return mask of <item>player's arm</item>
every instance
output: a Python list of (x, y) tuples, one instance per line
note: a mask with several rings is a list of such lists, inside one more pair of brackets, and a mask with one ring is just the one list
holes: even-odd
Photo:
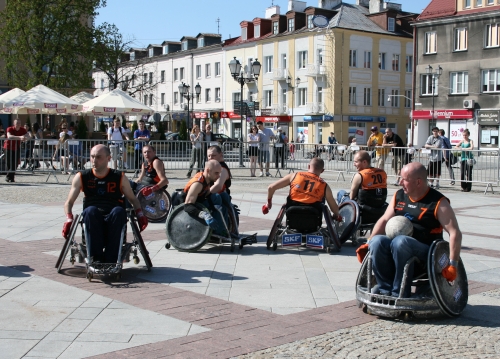
[(168, 187), (169, 181), (165, 173), (164, 165), (163, 161), (159, 160), (155, 160), (154, 162), (153, 160), (153, 167), (156, 171), (160, 180), (156, 185), (159, 189)]
[(325, 195), (326, 201), (330, 209), (330, 210), (333, 214), (333, 218), (337, 218), (338, 219), (340, 215), (338, 206), (334, 198), (333, 194), (328, 184), (326, 187), (326, 191)]
[(200, 183), (196, 182), (191, 185), (185, 199), (185, 204), (192, 204), (196, 203), (198, 196), (198, 195), (201, 191), (203, 187), (204, 186)]
[(141, 208), (140, 202), (134, 194), (129, 182), (122, 174), (121, 186), (121, 190), (122, 192), (126, 198), (132, 205), (136, 211)]
[(267, 203), (268, 209), (272, 209), (272, 199), (275, 192), (279, 189), (289, 186), (295, 175), (294, 173), (290, 173), (283, 178), (275, 182), (268, 186), (268, 196)]
[(210, 190), (211, 193), (219, 193), (222, 191), (225, 181), (229, 178), (229, 174), (226, 168), (222, 168), (220, 177), (217, 180), (211, 187)]
[(351, 200), (355, 200), (356, 199), (358, 195), (359, 189), (361, 187), (362, 181), (362, 177), (358, 172), (353, 178), (351, 185), (351, 187), (349, 197)]
[(73, 179), (69, 194), (68, 195), (67, 199), (64, 205), (64, 210), (66, 215), (71, 214), (72, 214), (72, 209), (75, 202), (78, 197), (82, 187), (81, 176), (80, 174), (77, 174)]
[(373, 236), (381, 234), (385, 234), (385, 227), (390, 218), (394, 217), (395, 213), (394, 210), (396, 203), (396, 195), (395, 193), (384, 214), (376, 223), (372, 231), (371, 230), (370, 240)]
[(437, 218), (440, 223), (445, 231), (449, 234), (450, 254), (450, 259), (455, 261), (459, 261), (462, 239), (462, 234), (459, 228), (458, 222), (456, 218), (455, 214), (448, 201), (444, 198), (438, 203), (437, 214)]
[(139, 176), (138, 177), (135, 182), (137, 183), (141, 183), (141, 182), (145, 175), (145, 166), (144, 161), (141, 166), (141, 172)]

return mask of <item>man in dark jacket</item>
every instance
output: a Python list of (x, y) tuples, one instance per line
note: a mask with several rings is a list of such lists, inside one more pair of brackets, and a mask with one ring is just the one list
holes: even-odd
[(405, 152), (406, 152), (404, 143), (399, 135), (395, 133), (389, 128), (387, 128), (383, 137), (383, 142), (382, 147), (393, 147), (391, 151), (393, 155), (393, 162), (392, 166), (397, 177), (395, 182), (393, 184), (397, 186), (399, 183), (401, 169), (403, 165), (404, 161)]

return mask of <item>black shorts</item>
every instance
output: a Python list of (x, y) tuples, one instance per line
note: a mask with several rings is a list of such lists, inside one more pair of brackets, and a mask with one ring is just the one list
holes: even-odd
[(258, 155), (258, 147), (256, 146), (249, 146), (249, 156), (253, 157), (257, 157)]
[(434, 177), (442, 175), (441, 174), (441, 161), (430, 161), (428, 167), (428, 174), (430, 177)]

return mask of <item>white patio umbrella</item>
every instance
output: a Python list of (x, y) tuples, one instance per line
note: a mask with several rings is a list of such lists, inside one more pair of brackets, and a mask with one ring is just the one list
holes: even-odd
[(4, 104), (4, 103), (8, 102), (13, 99), (19, 96), (20, 95), (25, 93), (26, 92), (18, 88), (14, 88), (6, 92), (1, 95), (0, 96), (0, 109), (2, 109)]
[(123, 91), (115, 88), (114, 90), (84, 103), (83, 104), (83, 113), (92, 113), (99, 116), (104, 116), (120, 114), (127, 115), (140, 115), (153, 113), (152, 109), (140, 102)]
[(86, 102), (95, 98), (96, 97), (89, 93), (88, 92), (82, 91), (69, 98), (81, 104), (85, 103)]
[(62, 114), (78, 112), (82, 109), (82, 105), (71, 99), (43, 85), (38, 85), (26, 92), (4, 103), (3, 113), (27, 114), (39, 114), (43, 113), (50, 114)]

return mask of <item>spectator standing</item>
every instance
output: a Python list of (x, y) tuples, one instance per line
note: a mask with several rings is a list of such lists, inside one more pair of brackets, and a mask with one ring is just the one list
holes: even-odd
[(277, 140), (274, 146), (275, 168), (279, 168), (279, 163), (280, 161), (282, 170), (285, 166), (285, 147), (287, 142), (287, 138), (285, 134), (282, 130), (281, 127), (278, 127), (278, 131), (276, 135)]
[(26, 141), (26, 129), (22, 127), (20, 120), (15, 119), (13, 125), (7, 128), (7, 140), (4, 141), (4, 146), (3, 146), (6, 158), (6, 164), (7, 174), (5, 178), (6, 182), (15, 182), (15, 171), (18, 165), (20, 158), (20, 154), (21, 142)]
[(463, 139), (459, 142), (455, 148), (458, 148), (462, 149), (461, 156), (461, 161), (460, 165), (461, 173), (461, 187), (463, 192), (470, 192), (472, 185), (472, 172), (474, 161), (472, 150), (474, 149), (474, 145), (473, 140), (470, 139), (470, 133), (468, 129), (465, 129), (462, 133)]
[(126, 154), (127, 155), (126, 147), (124, 145), (123, 140), (130, 140), (126, 131), (121, 125), (121, 121), (115, 115), (113, 118), (113, 127), (109, 128), (107, 132), (108, 136), (108, 141), (112, 141), (112, 144), (109, 146), (112, 158), (114, 162), (114, 169), (117, 169), (117, 162), (120, 150), (122, 152), (123, 164), (124, 169), (128, 169)]
[(439, 180), (441, 173), (441, 165), (443, 157), (442, 144), (442, 140), (439, 134), (439, 128), (435, 127), (432, 130), (432, 135), (428, 137), (425, 146), (426, 149), (431, 149), (431, 153), (429, 157), (428, 173), (429, 177), (430, 187), (433, 188), (439, 189)]
[[(451, 180), (450, 185), (454, 185), (455, 183), (455, 179), (454, 172), (452, 166), (454, 163), (453, 164), (451, 160), (455, 158), (451, 151), (444, 151), (444, 156), (445, 164), (448, 170), (449, 175)], [(451, 150), (452, 148), (451, 144), (449, 140), (445, 135), (445, 130), (441, 128), (438, 132), (442, 140), (442, 148), (445, 149)]]
[(192, 145), (192, 150), (191, 155), (190, 166), (187, 174), (187, 178), (191, 178), (191, 174), (196, 160), (197, 164), (197, 171), (202, 169), (201, 165), (202, 159), (202, 142), (203, 136), (200, 131), (198, 125), (194, 125), (191, 131), (190, 138)]
[(135, 169), (141, 169), (143, 160), (142, 150), (144, 146), (149, 142), (150, 138), (150, 132), (145, 127), (145, 121), (141, 119), (138, 123), (138, 129), (134, 133), (135, 144), (134, 147), (134, 165)]
[(30, 124), (26, 123), (24, 127), (27, 133), (26, 132), (26, 137), (27, 139), (24, 144), (25, 149), (24, 158), (25, 158), (24, 162), (21, 167), (21, 169), (25, 169), (27, 166), (29, 169), (29, 164), (31, 163), (32, 155), (32, 129)]
[(392, 166), (394, 170), (396, 176), (396, 180), (393, 185), (399, 186), (400, 174), (403, 165), (404, 157), (405, 153), (404, 144), (400, 136), (395, 133), (389, 128), (387, 128), (383, 137), (383, 142), (382, 147), (392, 147), (391, 151), (393, 155), (393, 162)]
[(379, 131), (377, 126), (373, 126), (371, 129), (371, 134), (368, 140), (367, 145), (371, 150), (375, 149), (376, 155), (375, 167), (382, 169), (384, 169), (386, 157), (387, 157), (388, 150), (381, 147), (383, 143), (383, 135)]
[(255, 171), (256, 173), (257, 162), (259, 155), (259, 151), (260, 135), (258, 132), (259, 130), (255, 124), (251, 129), (251, 130), (247, 137), (248, 147), (248, 153), (250, 160), (250, 166), (251, 178), (256, 176)]
[(6, 137), (5, 136), (5, 131), (3, 127), (2, 123), (0, 123), (0, 138)]
[(257, 121), (257, 127), (259, 128), (260, 140), (260, 156), (259, 160), (260, 172), (260, 177), (264, 177), (264, 171), (263, 162), (265, 162), (265, 170), (266, 168), (265, 176), (271, 176), (269, 169), (270, 158), (269, 145), (271, 139), (275, 139), (274, 132), (269, 128), (265, 128), (262, 121)]
[(296, 146), (295, 145), (294, 140), (292, 140), (289, 146), (289, 154), (290, 152), (289, 159), (291, 160), (295, 160), (295, 159), (294, 155)]
[(38, 123), (34, 123), (33, 125), (32, 136), (34, 139), (33, 158), (34, 160), (33, 169), (39, 168), (40, 167), (39, 158), (43, 157), (42, 143), (43, 142), (39, 141), (43, 139), (43, 132)]
[(416, 150), (411, 142), (409, 143), (408, 143), (406, 152), (405, 154), (404, 165), (411, 163), (416, 152)]
[(297, 135), (297, 142), (298, 142), (297, 146), (297, 150), (301, 150), (299, 149), (303, 148), (303, 145), (299, 145), (299, 144), (303, 144), (305, 141), (305, 133), (304, 135), (303, 131), (299, 131), (301, 132)]
[(208, 122), (205, 127), (205, 131), (202, 131), (203, 148), (202, 161), (202, 167), (200, 168), (204, 168), (206, 160), (208, 159), (207, 154), (208, 147), (212, 146), (210, 144), (211, 142), (215, 142), (214, 136), (212, 131), (212, 127)]
[(336, 138), (334, 132), (331, 132), (329, 137), (328, 138), (328, 145), (329, 143), (328, 149), (329, 155), (328, 160), (331, 161), (334, 157), (334, 152), (335, 148), (334, 145), (336, 145), (338, 143)]

